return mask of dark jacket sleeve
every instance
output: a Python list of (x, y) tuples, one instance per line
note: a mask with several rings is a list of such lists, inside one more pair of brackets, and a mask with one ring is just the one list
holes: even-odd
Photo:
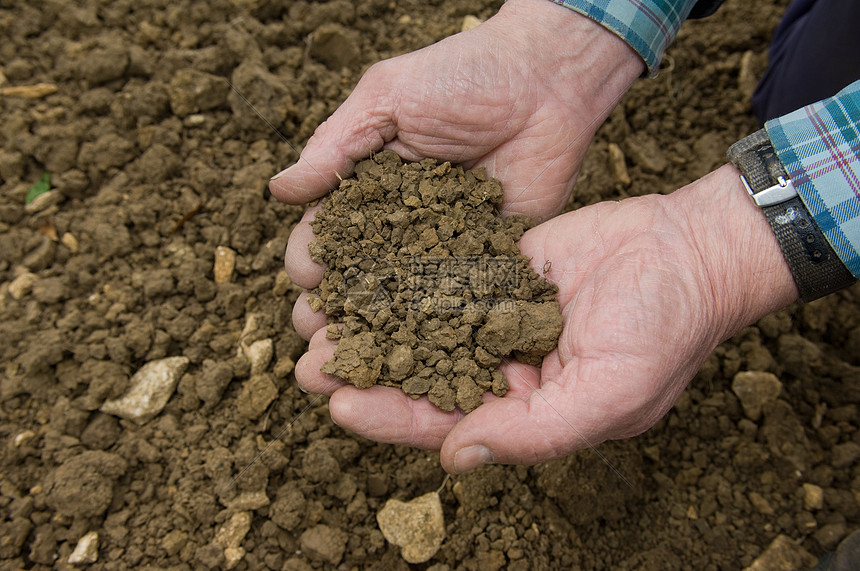
[(693, 8), (689, 16), (690, 19), (703, 18), (712, 15), (722, 4), (724, 0), (699, 0)]

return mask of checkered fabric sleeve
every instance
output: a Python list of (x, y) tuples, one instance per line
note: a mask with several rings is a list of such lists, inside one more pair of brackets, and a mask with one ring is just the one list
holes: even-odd
[[(698, 0), (550, 0), (584, 15), (608, 28), (625, 40), (644, 60), (651, 75), (655, 75), (664, 52), (677, 35), (678, 30), (696, 4)], [(709, 2), (708, 4), (719, 4), (719, 2)]]
[(833, 97), (805, 107), (782, 117), (768, 121), (765, 126), (774, 148), (803, 201), (836, 253), (855, 277), (860, 278), (860, 81), (856, 81)]

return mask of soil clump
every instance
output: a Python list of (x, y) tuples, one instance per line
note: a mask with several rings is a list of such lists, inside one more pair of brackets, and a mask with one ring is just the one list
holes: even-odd
[(479, 169), (465, 172), (462, 167), (427, 159), (417, 163), (403, 163), (395, 153), (386, 150), (358, 164), (354, 176), (341, 182), (325, 202), (312, 224), (316, 239), (309, 247), (313, 260), (326, 265), (326, 273), (310, 304), (317, 310), (324, 308), (330, 322), (328, 337), (340, 339), (333, 359), (324, 365), (323, 371), (363, 389), (378, 384), (397, 387), (416, 400), (423, 395), (445, 412), (458, 406), (467, 413), (480, 406), (485, 391), (502, 397), (509, 385), (498, 365), (508, 356), (536, 366), (556, 345), (563, 325), (559, 305), (554, 296), (558, 288), (533, 271), (515, 243), (532, 224), (525, 216), (501, 216), (502, 185)]

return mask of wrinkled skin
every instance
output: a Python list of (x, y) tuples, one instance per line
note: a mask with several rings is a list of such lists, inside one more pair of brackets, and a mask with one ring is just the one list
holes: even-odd
[[(297, 331), (311, 342), (295, 374), (304, 390), (331, 395), (330, 410), (335, 422), (367, 438), (441, 450), (441, 461), (448, 472), (459, 473), (489, 462), (531, 464), (561, 456), (599, 442), (640, 434), (663, 416), (716, 345), (747, 324), (797, 298), (796, 289), (767, 222), (747, 197), (732, 167), (725, 167), (668, 197), (656, 195), (596, 205), (550, 219), (524, 234), (519, 246), (540, 274), (549, 260), (547, 278), (557, 284), (565, 324), (557, 349), (548, 355), (539, 369), (511, 361), (502, 365), (512, 387), (502, 399), (487, 394), (484, 405), (468, 415), (441, 412), (425, 399), (413, 400), (398, 390), (379, 386), (358, 390), (320, 372), (321, 365), (333, 356), (334, 343), (325, 339), (325, 315), (312, 313), (304, 295), (297, 301), (293, 318)], [(371, 150), (388, 147), (408, 159), (431, 157), (485, 167), (505, 184), (505, 211), (529, 214), (543, 220), (554, 216), (567, 200), (587, 145), (596, 129), (644, 65), (619, 39), (590, 21), (544, 0), (511, 0), (497, 16), (472, 31), (371, 68), (351, 96), (308, 143), (297, 165), (275, 177), (270, 185), (276, 197), (297, 204), (324, 195), (336, 172), (345, 174)], [(306, 289), (318, 285), (324, 269), (310, 260), (307, 247), (313, 237), (308, 222), (317, 210), (311, 208), (291, 235), (285, 262), (292, 280)], [(559, 34), (580, 39), (567, 52), (539, 50), (539, 33)], [(546, 16), (543, 32), (525, 29), (523, 22), (538, 23)]]

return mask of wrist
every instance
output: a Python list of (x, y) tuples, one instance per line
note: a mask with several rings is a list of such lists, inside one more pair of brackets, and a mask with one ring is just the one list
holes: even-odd
[(590, 118), (597, 117), (594, 131), (645, 69), (644, 61), (623, 39), (597, 22), (570, 9), (547, 0), (508, 0), (496, 15), (485, 24), (499, 28), (500, 33), (528, 59), (536, 76), (535, 80), (555, 91), (560, 99), (568, 100), (574, 108), (584, 104)]
[(702, 262), (703, 280), (712, 293), (713, 309), (721, 342), (743, 327), (797, 300), (799, 296), (791, 271), (783, 255), (778, 242), (763, 212), (752, 200), (740, 180), (738, 170), (729, 164), (667, 197), (675, 206), (675, 211), (682, 212), (690, 239)]

